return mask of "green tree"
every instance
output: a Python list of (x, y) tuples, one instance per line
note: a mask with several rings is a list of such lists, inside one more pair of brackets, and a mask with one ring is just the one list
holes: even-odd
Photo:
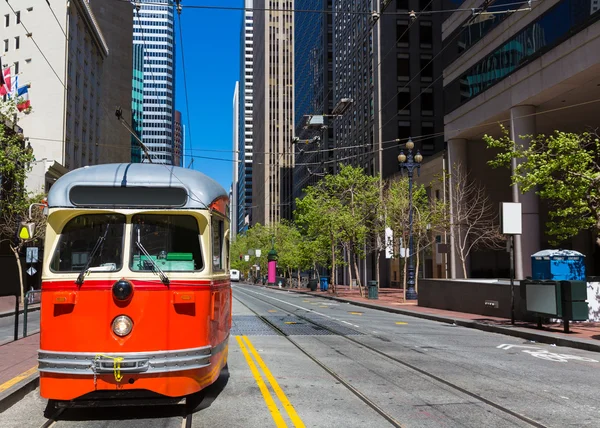
[(583, 230), (592, 230), (600, 247), (600, 139), (597, 133), (586, 132), (581, 134), (556, 131), (552, 135), (525, 136), (521, 139), (531, 139), (529, 145), (517, 144), (511, 140), (507, 129), (502, 126), (502, 136), (496, 139), (485, 134), (484, 139), (489, 148), (500, 150), (489, 164), (494, 167), (509, 167), (514, 158), (517, 164), (512, 176), (512, 183), (518, 185), (521, 192), (534, 191), (549, 203), (549, 220), (546, 224), (548, 234), (554, 238), (552, 243), (557, 245), (562, 241), (574, 236)]
[[(17, 119), (17, 112), (14, 100), (0, 103), (0, 173), (1, 181), (0, 190), (1, 196), (0, 213), (0, 240), (9, 244), (10, 248), (16, 259), (19, 274), (21, 294), (21, 300), (24, 299), (23, 271), (20, 260), (20, 256), (23, 248), (27, 242), (41, 241), (45, 233), (46, 220), (42, 212), (38, 209), (32, 210), (32, 217), (29, 219), (29, 207), (31, 203), (40, 203), (44, 195), (29, 196), (25, 188), (25, 180), (28, 173), (31, 169), (31, 163), (34, 159), (32, 150), (28, 149), (22, 134), (18, 133)], [(17, 238), (18, 227), (21, 221), (29, 221), (36, 224), (35, 233), (32, 239), (25, 241)]]

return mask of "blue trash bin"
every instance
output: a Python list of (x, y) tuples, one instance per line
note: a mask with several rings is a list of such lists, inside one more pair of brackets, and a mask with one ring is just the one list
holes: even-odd
[(327, 291), (328, 289), (328, 277), (324, 276), (321, 276), (320, 279), (320, 287), (321, 291)]

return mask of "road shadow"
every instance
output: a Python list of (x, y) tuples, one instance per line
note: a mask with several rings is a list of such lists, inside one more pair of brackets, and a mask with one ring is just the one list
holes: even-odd
[[(227, 364), (222, 370), (219, 377), (212, 385), (201, 391), (187, 397), (184, 403), (183, 398), (175, 399), (159, 399), (153, 394), (140, 394), (143, 396), (133, 399), (123, 399), (121, 403), (110, 405), (106, 404), (99, 406), (101, 400), (86, 400), (86, 407), (67, 407), (60, 413), (57, 420), (72, 421), (106, 421), (117, 420), (121, 421), (145, 419), (164, 419), (180, 417), (209, 408), (212, 404), (223, 391), (229, 380), (229, 372)], [(44, 416), (49, 419), (54, 417), (58, 411), (55, 403), (50, 400), (44, 411)]]

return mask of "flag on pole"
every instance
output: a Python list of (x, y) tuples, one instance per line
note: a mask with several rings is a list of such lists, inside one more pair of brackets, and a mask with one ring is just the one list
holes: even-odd
[(28, 90), (28, 86), (24, 86), (24, 87), (18, 89), (17, 98), (17, 109), (21, 112), (31, 107)]
[(18, 75), (13, 78), (11, 83), (12, 85), (11, 91), (8, 94), (9, 98), (13, 98), (16, 100), (18, 96), (19, 82), (19, 77)]
[(0, 96), (3, 96), (8, 94), (12, 91), (11, 78), (10, 71), (10, 67), (6, 67), (2, 72), (2, 76), (0, 84), (1, 84), (0, 89)]

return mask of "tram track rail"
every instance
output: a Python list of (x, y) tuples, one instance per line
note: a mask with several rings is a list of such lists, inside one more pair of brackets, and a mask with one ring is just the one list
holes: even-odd
[[(252, 298), (319, 328), (327, 331), (332, 334), (345, 339), (391, 361), (401, 365), (474, 399), (492, 407), (501, 412), (516, 418), (529, 425), (538, 428), (550, 428), (543, 424), (480, 395), (451, 382), (398, 358), (378, 349), (359, 340), (340, 333), (327, 325), (319, 323), (309, 318), (284, 308), (272, 302), (271, 299), (267, 300), (257, 297), (257, 294), (262, 297), (262, 293), (248, 292), (242, 288), (236, 287), (237, 291), (246, 296)], [(236, 295), (234, 298), (256, 315), (260, 319), (284, 337), (303, 353), (327, 372), (353, 393), (359, 398), (396, 427), (402, 427), (402, 425), (391, 416), (328, 367), (313, 356), (276, 325), (243, 302)], [(317, 312), (302, 308), (308, 312)], [(357, 333), (362, 333), (357, 330)]]

